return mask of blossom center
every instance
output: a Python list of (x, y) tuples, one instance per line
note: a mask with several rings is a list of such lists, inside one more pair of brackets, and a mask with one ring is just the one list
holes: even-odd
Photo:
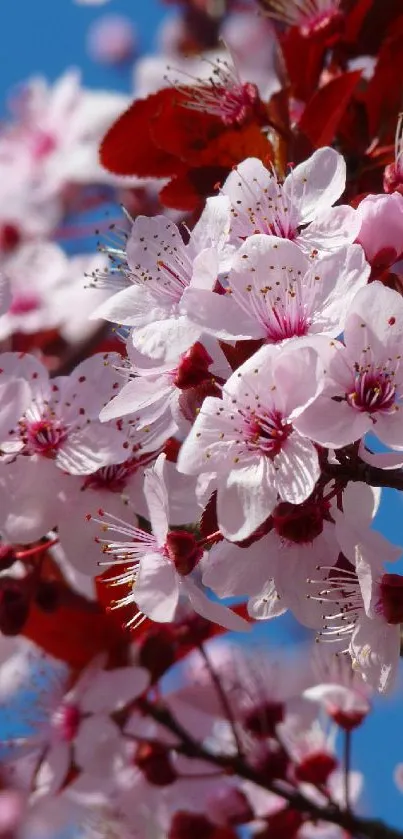
[(5, 223), (0, 225), (0, 249), (6, 253), (12, 252), (21, 242), (21, 234), (19, 229), (14, 223)]
[(169, 749), (161, 744), (144, 742), (139, 745), (136, 753), (134, 762), (144, 775), (149, 783), (155, 786), (167, 786), (176, 781), (177, 775), (171, 761)]
[(292, 432), (292, 425), (288, 423), (279, 411), (274, 410), (263, 414), (252, 414), (244, 419), (244, 427), (248, 448), (257, 449), (266, 456), (273, 457), (279, 453), (287, 439)]
[(13, 297), (9, 310), (9, 313), (13, 315), (22, 315), (27, 314), (38, 309), (40, 305), (40, 301), (37, 295), (27, 292), (29, 293), (18, 294)]
[(67, 430), (61, 422), (52, 418), (44, 418), (33, 422), (22, 421), (21, 426), (21, 435), (26, 445), (27, 453), (32, 454), (36, 454), (50, 458), (55, 457), (57, 452), (67, 437)]
[(208, 369), (213, 362), (213, 360), (200, 342), (196, 342), (181, 358), (180, 362), (174, 373), (173, 383), (178, 389), (185, 390), (191, 388), (197, 387), (207, 381), (211, 380), (212, 376)]
[(57, 142), (53, 135), (46, 131), (37, 130), (32, 136), (31, 141), (31, 147), (32, 153), (36, 161), (40, 161), (55, 150)]
[(81, 719), (81, 713), (79, 707), (73, 703), (66, 702), (61, 704), (61, 705), (55, 712), (52, 717), (52, 726), (56, 733), (59, 739), (65, 742), (72, 742), (77, 734)]
[(403, 622), (403, 577), (399, 575), (385, 573), (382, 577), (379, 586), (379, 599), (375, 608), (378, 614), (382, 615), (388, 624), (397, 625)]
[(299, 505), (294, 505), (288, 502), (281, 502), (275, 509), (272, 515), (273, 524), (276, 532), (281, 538), (296, 544), (307, 544), (312, 543), (315, 538), (321, 534), (323, 530), (324, 520), (328, 514), (329, 504), (324, 501), (314, 502), (309, 500)]
[(259, 98), (258, 91), (256, 85), (252, 83), (237, 84), (221, 91), (221, 95), (217, 96), (218, 110), (219, 115), (222, 121), (226, 126), (241, 125), (249, 118)]
[(380, 370), (375, 371), (369, 370), (359, 370), (355, 377), (353, 389), (345, 396), (349, 405), (358, 411), (363, 412), (374, 413), (379, 411), (389, 413), (395, 409), (395, 387), (389, 374)]
[(121, 464), (113, 464), (99, 468), (98, 470), (84, 479), (81, 489), (83, 491), (87, 489), (102, 490), (117, 493), (122, 492), (125, 488), (130, 477), (137, 472), (140, 467), (143, 468), (151, 462), (155, 457), (155, 452), (138, 457), (131, 458)]
[(170, 531), (167, 536), (164, 548), (164, 553), (174, 565), (176, 570), (181, 576), (185, 576), (193, 571), (203, 554), (203, 550), (199, 547), (193, 534), (186, 531), (178, 531)]
[(326, 752), (316, 751), (307, 756), (295, 767), (295, 772), (297, 779), (301, 782), (310, 783), (316, 786), (322, 786), (327, 784), (330, 775), (337, 767), (337, 762), (333, 756)]

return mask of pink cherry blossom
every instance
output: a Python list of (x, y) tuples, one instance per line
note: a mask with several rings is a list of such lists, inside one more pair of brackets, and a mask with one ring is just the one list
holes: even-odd
[(3, 437), (1, 448), (4, 456), (33, 456), (38, 467), (38, 482), (42, 465), (52, 463), (60, 469), (71, 474), (89, 474), (101, 466), (126, 459), (128, 444), (125, 436), (117, 427), (102, 425), (98, 419), (99, 412), (118, 386), (112, 364), (119, 356), (111, 354), (94, 356), (79, 364), (69, 377), (57, 377), (50, 379), (46, 369), (34, 356), (5, 353), (0, 356), (0, 385), (11, 376), (21, 376), (29, 390), (29, 404), (25, 404), (17, 422), (11, 423)]
[(313, 575), (318, 564), (332, 565), (336, 560), (340, 549), (336, 537), (335, 528), (329, 513), (330, 505), (309, 500), (301, 505), (296, 506), (282, 501), (274, 510), (268, 524), (271, 532), (251, 545), (237, 546), (225, 540), (212, 548), (204, 564), (203, 583), (211, 588), (218, 596), (249, 596), (248, 613), (256, 620), (266, 620), (276, 617), (289, 609), (301, 623), (315, 629), (322, 625), (322, 609), (320, 605), (308, 600), (305, 594), (307, 577)]
[(333, 207), (345, 188), (346, 170), (344, 158), (331, 148), (318, 149), (307, 161), (295, 167), (281, 185), (275, 173), (266, 169), (259, 159), (249, 158), (241, 163), (228, 177), (221, 192), (230, 198), (232, 209), (231, 241), (238, 245), (245, 237), (258, 233), (264, 233), (295, 241), (300, 248), (309, 254), (318, 251), (334, 250), (355, 240), (360, 230), (360, 217), (351, 207), (343, 205)]
[(400, 295), (377, 281), (358, 291), (350, 307), (344, 331), (345, 346), (333, 341), (323, 353), (326, 375), (325, 387), (314, 406), (301, 419), (301, 430), (323, 445), (333, 448), (338, 448), (361, 438), (370, 430), (384, 443), (399, 450), (403, 448), (403, 427), (400, 414), (403, 391), (403, 367), (401, 361), (401, 346), (403, 326), (403, 303)]
[(87, 46), (90, 57), (101, 64), (110, 65), (118, 65), (124, 63), (133, 59), (136, 48), (136, 34), (130, 18), (122, 15), (115, 15), (109, 14), (95, 20), (90, 27), (87, 37)]
[(94, 315), (126, 326), (135, 327), (130, 337), (136, 350), (161, 362), (170, 361), (189, 348), (200, 337), (201, 329), (180, 312), (180, 302), (186, 287), (213, 289), (219, 272), (218, 253), (227, 239), (230, 221), (228, 200), (223, 197), (216, 197), (208, 200), (203, 214), (190, 236), (189, 243), (185, 245), (179, 230), (171, 220), (163, 216), (151, 218), (140, 216), (135, 219), (126, 247), (126, 252), (119, 266), (122, 276), (123, 289), (96, 310)]
[(104, 658), (100, 656), (89, 664), (70, 688), (68, 677), (60, 671), (53, 673), (51, 687), (38, 707), (33, 736), (13, 744), (17, 755), (19, 749), (25, 754), (34, 751), (39, 757), (35, 782), (42, 793), (57, 792), (65, 780), (73, 757), (75, 765), (93, 774), (100, 776), (106, 771), (113, 753), (120, 746), (120, 731), (109, 715), (134, 699), (148, 688), (149, 676), (145, 669), (137, 667), (125, 667), (104, 671)]
[(153, 439), (155, 448), (164, 444), (168, 437), (179, 431), (184, 434), (188, 432), (206, 395), (219, 392), (216, 381), (223, 381), (230, 374), (230, 368), (221, 350), (214, 340), (206, 338), (203, 344), (198, 341), (185, 352), (157, 368), (152, 359), (143, 356), (134, 349), (129, 339), (127, 347), (129, 363), (121, 369), (127, 381), (114, 398), (99, 414), (102, 421), (124, 416), (128, 414), (133, 415), (138, 428), (146, 428), (149, 438)]
[[(96, 324), (88, 322), (88, 314), (109, 293), (104, 290), (85, 289), (85, 273), (99, 270), (106, 265), (102, 255), (88, 256), (75, 256), (69, 259), (58, 245), (50, 242), (35, 242), (21, 245), (4, 263), (4, 271), (8, 281), (10, 300), (0, 320), (0, 340), (15, 332), (32, 333), (59, 327), (71, 338), (84, 336), (96, 328)], [(71, 323), (73, 311), (75, 315), (73, 326)]]
[(312, 492), (319, 474), (318, 454), (311, 441), (299, 433), (299, 420), (305, 408), (314, 400), (322, 385), (321, 367), (316, 352), (310, 348), (280, 351), (277, 347), (264, 346), (237, 370), (223, 386), (222, 399), (207, 396), (179, 455), (178, 468), (186, 474), (214, 473), (212, 491), (217, 488), (217, 513), (220, 530), (230, 540), (239, 541), (248, 537), (262, 524), (275, 507), (278, 498), (296, 504), (303, 502)]
[(34, 77), (25, 84), (11, 103), (13, 121), (4, 128), (0, 140), (1, 157), (9, 156), (12, 161), (24, 157), (27, 164), (26, 177), (34, 189), (50, 199), (71, 183), (102, 183), (111, 181), (111, 177), (103, 170), (98, 161), (98, 145), (105, 131), (129, 102), (125, 96), (104, 91), (92, 91), (81, 88), (79, 73), (75, 71), (68, 71), (51, 86), (41, 77)]
[(363, 680), (358, 671), (353, 669), (350, 656), (329, 654), (325, 644), (315, 644), (313, 659), (313, 668), (317, 684), (305, 690), (302, 696), (311, 701), (320, 703), (330, 717), (345, 731), (352, 731), (364, 721), (371, 709), (369, 698), (371, 694), (370, 688)]
[[(113, 541), (109, 538), (100, 539), (104, 554), (113, 558), (106, 565), (122, 565), (126, 568), (117, 579), (132, 586), (132, 592), (123, 599), (121, 604), (133, 603), (141, 613), (158, 622), (169, 622), (174, 619), (180, 596), (188, 598), (196, 612), (209, 620), (236, 631), (248, 628), (247, 622), (225, 607), (210, 600), (191, 575), (204, 553), (192, 535), (186, 531), (169, 531), (168, 518), (168, 497), (164, 476), (165, 455), (160, 455), (154, 466), (145, 471), (144, 492), (147, 500), (151, 530), (150, 534), (127, 522), (116, 519), (105, 511), (100, 522), (105, 533), (115, 533), (126, 537), (124, 541)], [(135, 624), (139, 619), (138, 613), (130, 622)]]
[(323, 605), (323, 628), (319, 637), (336, 643), (341, 650), (350, 652), (354, 667), (371, 686), (380, 692), (386, 692), (392, 687), (398, 668), (400, 645), (400, 628), (403, 587), (400, 583), (402, 578), (397, 575), (384, 574), (380, 559), (374, 568), (372, 556), (368, 559), (359, 545), (356, 550), (356, 567), (343, 558), (331, 569), (317, 568), (316, 579), (307, 580), (314, 594), (308, 595)]
[(269, 343), (276, 343), (290, 338), (320, 333), (336, 337), (341, 333), (353, 296), (367, 281), (370, 271), (361, 248), (354, 245), (344, 246), (323, 258), (312, 262), (294, 242), (269, 235), (258, 234), (249, 237), (240, 248), (233, 260), (225, 294), (217, 294), (201, 288), (188, 288), (183, 295), (180, 309), (192, 320), (204, 329), (222, 339), (261, 338)]

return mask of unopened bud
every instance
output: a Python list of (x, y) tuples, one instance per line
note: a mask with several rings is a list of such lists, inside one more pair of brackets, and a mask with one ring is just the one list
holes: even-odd
[(134, 763), (141, 771), (149, 783), (155, 786), (168, 786), (177, 780), (177, 774), (172, 764), (170, 754), (170, 750), (162, 744), (157, 744), (144, 742), (139, 745), (135, 758)]

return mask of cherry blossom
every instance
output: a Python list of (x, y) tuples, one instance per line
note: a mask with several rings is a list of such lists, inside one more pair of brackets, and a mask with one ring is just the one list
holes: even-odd
[[(116, 388), (116, 376), (111, 363), (119, 356), (99, 355), (82, 362), (69, 377), (57, 377), (50, 379), (46, 369), (34, 356), (5, 353), (0, 356), (1, 375), (7, 384), (9, 376), (20, 375), (28, 392), (28, 397), (17, 421), (9, 424), (1, 445), (3, 456), (8, 458), (26, 456), (35, 458), (38, 482), (42, 468), (46, 473), (51, 464), (71, 474), (89, 474), (99, 467), (126, 459), (128, 444), (126, 438), (117, 427), (101, 425), (98, 420), (98, 413)], [(11, 407), (15, 412), (15, 402)]]
[(81, 89), (79, 74), (75, 71), (68, 71), (51, 86), (41, 76), (29, 80), (12, 103), (13, 122), (6, 126), (0, 139), (0, 155), (15, 160), (24, 154), (31, 171), (30, 178), (34, 184), (40, 182), (43, 194), (50, 198), (70, 183), (104, 182), (110, 180), (98, 162), (97, 147), (103, 133), (128, 102), (124, 95)]
[(371, 709), (370, 698), (371, 692), (369, 686), (365, 683), (357, 670), (353, 670), (350, 656), (328, 654), (325, 645), (315, 644), (313, 665), (315, 674), (318, 680), (317, 684), (305, 690), (302, 696), (311, 701), (320, 703), (330, 717), (345, 731), (352, 731), (364, 721)]
[(362, 250), (355, 245), (345, 246), (319, 260), (312, 262), (294, 242), (273, 236), (257, 234), (249, 237), (234, 257), (225, 294), (215, 294), (206, 289), (188, 288), (183, 295), (180, 309), (205, 330), (223, 339), (260, 338), (269, 343), (277, 343), (291, 338), (320, 333), (335, 337), (341, 333), (353, 296), (367, 281), (370, 271)]
[(374, 282), (358, 292), (350, 307), (344, 330), (345, 346), (333, 341), (323, 352), (326, 374), (325, 386), (313, 409), (309, 409), (301, 419), (301, 430), (317, 441), (332, 448), (338, 448), (359, 439), (370, 430), (384, 443), (396, 449), (403, 449), (403, 432), (400, 414), (400, 408), (403, 374), (401, 367), (401, 335), (403, 326), (403, 307), (401, 298), (396, 292), (385, 287), (380, 282)]
[(122, 15), (114, 15), (110, 14), (104, 16), (99, 19), (94, 21), (88, 33), (87, 40), (87, 45), (88, 51), (92, 59), (106, 65), (118, 65), (126, 62), (133, 58), (136, 48), (136, 42), (137, 40), (134, 28), (129, 18)]
[(65, 780), (73, 757), (76, 765), (101, 777), (108, 765), (111, 755), (120, 746), (120, 731), (109, 715), (147, 690), (149, 678), (146, 670), (138, 667), (124, 667), (105, 671), (103, 656), (89, 664), (70, 688), (67, 677), (60, 672), (53, 675), (53, 684), (42, 705), (38, 709), (39, 715), (33, 736), (14, 744), (17, 755), (20, 749), (26, 754), (33, 751), (39, 756), (36, 784), (42, 793), (57, 792)]
[[(210, 600), (191, 575), (202, 557), (203, 551), (189, 532), (178, 530), (169, 531), (168, 522), (168, 498), (164, 477), (165, 455), (160, 455), (154, 466), (145, 471), (144, 490), (147, 501), (152, 530), (151, 534), (103, 512), (101, 523), (103, 532), (126, 536), (125, 541), (113, 541), (108, 538), (100, 539), (105, 554), (113, 557), (108, 564), (127, 566), (118, 579), (132, 585), (132, 591), (122, 602), (133, 603), (142, 614), (160, 622), (173, 621), (180, 596), (188, 598), (196, 612), (206, 618), (235, 631), (248, 628), (248, 624), (229, 609)], [(135, 615), (133, 623), (139, 619)]]
[[(69, 259), (60, 247), (50, 242), (36, 242), (21, 245), (6, 261), (3, 269), (8, 279), (11, 299), (5, 313), (0, 319), (0, 338), (4, 339), (14, 332), (31, 333), (54, 328), (59, 326), (66, 335), (76, 337), (88, 334), (96, 327), (88, 319), (89, 313), (93, 311), (95, 305), (105, 298), (109, 293), (104, 290), (90, 290), (85, 288), (85, 273), (101, 270), (105, 265), (105, 258), (98, 254), (94, 256), (75, 256)], [(82, 313), (82, 321), (78, 315), (71, 326), (71, 312)]]
[(264, 346), (233, 374), (223, 387), (222, 398), (206, 397), (190, 433), (184, 443), (179, 456), (178, 469), (188, 474), (214, 473), (214, 485), (211, 490), (216, 489), (218, 522), (223, 535), (234, 541), (246, 539), (265, 521), (275, 506), (278, 498), (293, 503), (300, 503), (310, 496), (319, 475), (318, 455), (311, 441), (299, 433), (299, 422), (304, 410), (315, 398), (322, 385), (322, 373), (317, 353), (311, 348), (279, 351), (276, 347)]
[(126, 247), (126, 253), (120, 266), (126, 286), (98, 309), (94, 315), (128, 326), (135, 327), (131, 335), (135, 349), (159, 361), (170, 361), (186, 350), (200, 337), (201, 329), (180, 312), (180, 302), (185, 289), (199, 287), (209, 289), (214, 287), (219, 269), (218, 251), (224, 247), (229, 229), (229, 201), (222, 197), (208, 199), (206, 209), (190, 237), (189, 243), (185, 246), (178, 227), (163, 215), (150, 218), (140, 216), (135, 220)]
[[(100, 420), (106, 421), (129, 414), (134, 415), (137, 428), (146, 428), (149, 438), (154, 440), (154, 446), (163, 445), (169, 436), (179, 432), (186, 434), (189, 430), (205, 397), (219, 392), (216, 381), (224, 380), (231, 370), (219, 346), (205, 339), (203, 344), (198, 341), (185, 352), (160, 367), (154, 366), (153, 360), (143, 356), (134, 349), (129, 341), (127, 347), (129, 362), (122, 370), (127, 379), (122, 388), (107, 406), (100, 412)], [(207, 350), (211, 349), (214, 358)]]
[(270, 234), (293, 241), (308, 254), (319, 251), (332, 251), (355, 240), (359, 232), (361, 220), (358, 214), (348, 205), (333, 206), (345, 189), (346, 169), (343, 157), (331, 148), (320, 148), (306, 161), (296, 166), (281, 184), (274, 171), (267, 170), (261, 161), (254, 158), (245, 159), (228, 177), (222, 188), (222, 193), (230, 198), (232, 209), (231, 239), (236, 245), (247, 236), (258, 233)]

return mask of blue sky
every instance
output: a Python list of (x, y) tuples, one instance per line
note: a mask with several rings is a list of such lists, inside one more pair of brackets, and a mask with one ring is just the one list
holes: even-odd
[[(130, 73), (113, 69), (104, 69), (93, 63), (87, 56), (85, 46), (86, 32), (91, 21), (107, 11), (126, 13), (135, 21), (142, 51), (150, 51), (153, 45), (155, 29), (166, 8), (157, 0), (115, 0), (104, 8), (87, 8), (77, 5), (71, 0), (4, 0), (0, 5), (0, 30), (2, 34), (0, 41), (0, 108), (4, 116), (7, 95), (11, 88), (31, 75), (42, 74), (53, 80), (68, 67), (74, 66), (82, 69), (85, 85), (130, 91)], [(365, 769), (366, 779), (363, 807), (368, 814), (381, 817), (397, 827), (403, 825), (403, 798), (394, 787), (392, 775), (394, 766), (403, 759), (403, 678), (392, 698), (375, 701), (376, 710), (355, 737), (353, 748), (353, 764), (355, 768)], [(394, 542), (402, 541), (403, 500), (395, 493), (386, 490), (378, 520), (378, 528)], [(270, 648), (294, 641), (300, 634), (294, 624), (287, 620), (257, 629), (260, 643), (263, 632)], [(399, 570), (403, 573), (403, 564), (399, 563)]]

